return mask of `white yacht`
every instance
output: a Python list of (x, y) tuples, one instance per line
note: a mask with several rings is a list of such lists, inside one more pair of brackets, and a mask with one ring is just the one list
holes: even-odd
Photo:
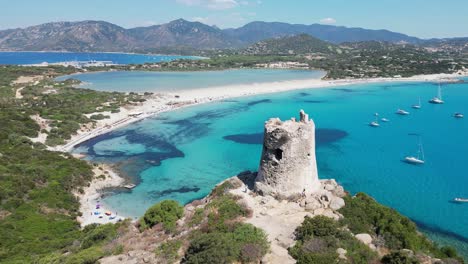
[(389, 122), (390, 120), (386, 118), (382, 118), (381, 121), (384, 122)]
[(454, 114), (454, 117), (457, 118), (464, 118), (464, 115), (461, 113), (458, 112)]
[(404, 161), (407, 163), (415, 165), (421, 165), (425, 163), (424, 157), (424, 153), (423, 148), (421, 142), (419, 145), (418, 151), (416, 157), (414, 156), (409, 156), (405, 157)]
[(454, 198), (454, 202), (461, 203), (468, 203), (468, 198)]
[(418, 104), (412, 105), (412, 108), (415, 109), (421, 109), (421, 99), (419, 98)]
[(442, 104), (445, 102), (442, 99), (442, 95), (440, 82), (439, 81), (438, 91), (438, 95), (430, 100), (429, 99), (429, 103), (436, 104)]
[(406, 111), (401, 109), (398, 109), (396, 112), (396, 114), (403, 115), (409, 115), (409, 112)]
[(369, 126), (374, 127), (379, 127), (380, 125), (378, 122), (378, 118), (379, 114), (377, 113), (375, 113), (374, 116), (375, 116), (375, 120), (369, 123)]
[(378, 127), (381, 125), (376, 121), (372, 121), (374, 122), (369, 123), (369, 126), (374, 127)]

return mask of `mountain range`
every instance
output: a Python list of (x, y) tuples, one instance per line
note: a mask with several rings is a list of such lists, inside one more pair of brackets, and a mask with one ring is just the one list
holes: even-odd
[[(368, 29), (316, 24), (308, 25), (273, 22), (251, 22), (239, 28), (221, 29), (198, 22), (192, 22), (182, 19), (178, 19), (165, 24), (127, 29), (114, 24), (102, 21), (54, 22), (23, 28), (4, 30), (0, 31), (0, 50), (7, 51), (92, 51), (126, 52), (151, 51), (169, 47), (178, 48), (183, 47), (193, 49), (225, 49), (242, 48), (266, 39), (284, 37), (302, 34), (306, 34), (327, 42), (337, 44), (345, 42), (378, 41), (418, 44), (426, 42), (425, 40), (386, 30), (372, 30)], [(427, 41), (437, 42), (432, 39)]]

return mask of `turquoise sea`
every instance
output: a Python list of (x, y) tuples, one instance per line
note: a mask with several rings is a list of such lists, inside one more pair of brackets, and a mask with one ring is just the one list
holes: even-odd
[(19, 65), (32, 64), (39, 64), (44, 62), (53, 63), (75, 61), (110, 61), (115, 64), (134, 64), (153, 63), (165, 61), (171, 61), (177, 59), (198, 59), (199, 57), (183, 56), (153, 55), (120, 53), (86, 53), (64, 52), (0, 52), (0, 65), (5, 64)]
[[(317, 128), (317, 156), (320, 178), (334, 178), (351, 193), (366, 192), (382, 203), (396, 209), (416, 222), (422, 230), (439, 242), (453, 244), (468, 257), (468, 204), (457, 204), (450, 201), (455, 197), (468, 197), (468, 139), (468, 119), (454, 119), (453, 112), (468, 112), (468, 83), (442, 84), (445, 105), (431, 105), (426, 102), (437, 93), (437, 83), (411, 83), (397, 82), (390, 83), (356, 85), (322, 89), (313, 89), (241, 98), (191, 107), (171, 112), (133, 124), (91, 140), (80, 145), (73, 151), (87, 154), (90, 160), (117, 164), (122, 172), (139, 184), (132, 190), (109, 190), (102, 202), (120, 214), (136, 217), (141, 216), (149, 206), (162, 199), (175, 199), (183, 203), (205, 196), (220, 181), (245, 170), (256, 170), (259, 162), (264, 121), (271, 117), (286, 119), (297, 116), (300, 109), (304, 109), (315, 121)], [(400, 161), (407, 155), (416, 155), (420, 136), (424, 147), (426, 164), (422, 166), (413, 166)], [(377, 112), (391, 121), (378, 128), (367, 126)], [(409, 116), (399, 116), (394, 113), (399, 107), (411, 111)], [(417, 103), (419, 96), (422, 100), (422, 110), (411, 109), (411, 105)]]
[(321, 78), (325, 76), (325, 72), (321, 71), (299, 70), (288, 70), (258, 69), (254, 70), (248, 69), (240, 69), (236, 70), (211, 71), (195, 72), (156, 72), (134, 71), (101, 72), (62, 76), (56, 79), (60, 81), (70, 78), (78, 79), (84, 83), (79, 87), (103, 91), (136, 92), (143, 92), (147, 91), (160, 92), (171, 92), (179, 90), (199, 88), (212, 87), (223, 85), (244, 84), (274, 82), (288, 80), (297, 80)]

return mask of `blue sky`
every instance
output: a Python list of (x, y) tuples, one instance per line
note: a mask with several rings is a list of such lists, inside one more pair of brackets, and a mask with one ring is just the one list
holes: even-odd
[(0, 29), (23, 27), (53, 21), (102, 20), (114, 23), (127, 28), (132, 27), (164, 23), (178, 18), (182, 18), (192, 21), (196, 20), (211, 25), (215, 24), (222, 28), (237, 27), (252, 21), (276, 21), (306, 24), (320, 23), (352, 27), (360, 27), (374, 29), (387, 29), (423, 38), (442, 37), (468, 36), (468, 1), (464, 0), (310, 0), (154, 0), (81, 0), (75, 1), (53, 0), (0, 0)]

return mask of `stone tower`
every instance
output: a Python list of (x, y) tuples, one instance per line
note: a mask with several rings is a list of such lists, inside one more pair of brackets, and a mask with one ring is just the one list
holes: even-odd
[(262, 194), (278, 195), (285, 197), (304, 193), (309, 194), (317, 191), (320, 187), (320, 183), (318, 179), (315, 151), (315, 124), (303, 110), (301, 110), (299, 122), (294, 117), (290, 120), (282, 122), (279, 118), (272, 118), (265, 123), (263, 149), (258, 174), (255, 181), (255, 190)]

